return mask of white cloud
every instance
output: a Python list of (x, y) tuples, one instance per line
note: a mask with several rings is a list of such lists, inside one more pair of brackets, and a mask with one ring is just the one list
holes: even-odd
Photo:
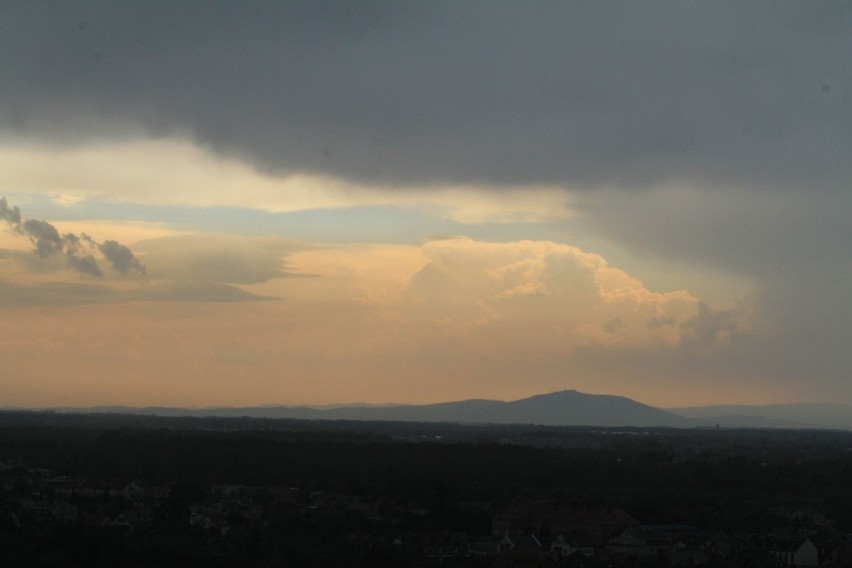
[[(389, 319), (412, 334), (428, 329), (434, 337), (458, 333), (460, 342), (476, 339), (464, 338), (465, 332), (477, 337), (502, 336), (500, 342), (534, 343), (568, 351), (584, 344), (664, 344), (674, 348), (682, 341), (682, 325), (696, 317), (704, 303), (686, 291), (653, 292), (622, 271), (612, 267), (601, 257), (568, 245), (538, 241), (492, 243), (456, 238), (430, 241), (419, 247), (345, 246), (294, 253), (289, 260), (295, 268), (318, 274), (318, 280), (285, 283), (292, 301), (304, 299), (317, 304), (345, 301), (375, 310), (372, 317)], [(513, 326), (528, 331), (511, 337)]]

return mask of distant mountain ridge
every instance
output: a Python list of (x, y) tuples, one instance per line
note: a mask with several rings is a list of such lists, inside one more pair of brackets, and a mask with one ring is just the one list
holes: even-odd
[(205, 416), (345, 420), (367, 420), (511, 424), (532, 424), (554, 426), (588, 426), (691, 427), (697, 425), (696, 421), (619, 396), (587, 394), (572, 390), (565, 390), (509, 402), (481, 399), (421, 405), (309, 407), (305, 406), (271, 406), (238, 408), (228, 407), (197, 409), (158, 407), (137, 408), (121, 406), (105, 406), (89, 408), (73, 408), (53, 409), (59, 411), (129, 413), (165, 416)]
[(698, 407), (670, 408), (666, 410), (679, 415), (709, 422), (715, 422), (726, 427), (770, 427), (793, 428), (819, 428), (852, 430), (852, 407), (846, 405), (825, 403), (789, 403), (787, 404), (750, 405), (715, 405)]
[(362, 404), (311, 406), (277, 406), (197, 408), (105, 406), (82, 408), (52, 408), (55, 412), (112, 413), (162, 416), (217, 417), (238, 417), (282, 419), (388, 421), (407, 422), (447, 422), (477, 424), (530, 424), (546, 426), (650, 427), (674, 427), (678, 428), (709, 427), (735, 428), (838, 429), (852, 430), (852, 407), (838, 404), (819, 404), (725, 405), (660, 409), (620, 396), (581, 393), (575, 390), (564, 390), (508, 402), (485, 399), (475, 399), (423, 405)]

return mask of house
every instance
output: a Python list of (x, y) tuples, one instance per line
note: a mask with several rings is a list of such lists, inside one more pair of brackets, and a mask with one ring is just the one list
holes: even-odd
[(591, 541), (582, 534), (569, 534), (567, 535), (560, 533), (556, 537), (551, 543), (549, 547), (550, 552), (560, 557), (567, 557), (576, 553), (589, 557), (594, 556), (595, 548)]
[(124, 489), (126, 485), (115, 480), (83, 480), (78, 482), (73, 491), (73, 495), (79, 497), (86, 499), (91, 499), (120, 497), (124, 495)]
[(778, 506), (776, 507), (768, 507), (766, 510), (766, 516), (783, 519), (789, 522), (794, 522), (798, 523), (805, 522), (820, 525), (824, 525), (828, 524), (824, 514), (820, 511), (815, 509), (804, 507), (784, 507)]
[(131, 509), (127, 509), (120, 512), (112, 521), (112, 526), (120, 527), (130, 529), (146, 526), (150, 524), (150, 518), (146, 518), (143, 512)]
[(602, 545), (613, 535), (618, 534), (625, 529), (639, 524), (636, 520), (620, 508), (588, 506), (567, 503), (558, 500), (536, 499), (523, 499), (512, 504), (495, 514), (492, 525), (492, 532), (499, 535), (523, 533), (541, 535), (548, 538), (558, 534), (582, 534), (594, 545)]
[(78, 519), (78, 507), (70, 503), (62, 501), (56, 501), (53, 506), (52, 514), (55, 520), (61, 525), (73, 525), (77, 523)]
[(227, 498), (238, 498), (244, 493), (246, 488), (244, 486), (237, 484), (220, 484), (211, 486), (211, 494), (216, 497), (224, 499)]
[(123, 495), (125, 499), (131, 501), (135, 501), (140, 499), (144, 497), (144, 488), (141, 483), (131, 481), (124, 486), (122, 490)]
[(269, 488), (269, 493), (274, 500), (279, 503), (296, 504), (300, 493), (299, 488), (282, 486), (278, 486)]
[(440, 562), (445, 559), (452, 558), (459, 556), (459, 551), (458, 547), (452, 546), (431, 546), (425, 548), (425, 553), (427, 557), (438, 560)]
[(498, 547), (498, 553), (504, 554), (509, 553), (540, 553), (542, 550), (542, 545), (539, 539), (534, 534), (515, 534), (513, 535), (505, 534), (499, 542)]
[(490, 537), (480, 538), (472, 542), (469, 551), (469, 556), (477, 558), (481, 558), (497, 555), (500, 549), (500, 544), (503, 539), (499, 537), (494, 536)]
[(81, 505), (78, 515), (78, 524), (87, 527), (102, 527), (111, 525), (113, 520), (111, 511), (112, 507), (106, 504), (95, 504), (87, 503)]
[(815, 544), (808, 538), (796, 545), (794, 541), (788, 541), (777, 546), (772, 550), (772, 554), (777, 558), (782, 566), (819, 566), (819, 551)]
[(677, 567), (697, 567), (710, 565), (710, 559), (704, 551), (694, 548), (675, 548), (664, 553), (664, 557), (668, 566)]
[(651, 557), (656, 556), (661, 552), (671, 549), (674, 541), (672, 534), (658, 527), (650, 526), (638, 526), (627, 528), (615, 537), (610, 539), (607, 548), (617, 554), (641, 557)]

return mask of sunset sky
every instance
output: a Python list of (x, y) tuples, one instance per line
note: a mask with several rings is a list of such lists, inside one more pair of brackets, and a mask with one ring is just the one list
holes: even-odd
[(622, 395), (656, 406), (852, 400), (852, 2), (816, 2), (46, 2), (0, 1), (0, 197), (0, 407), (86, 406), (107, 404), (183, 406), (434, 402), (475, 398), (510, 400), (565, 388)]

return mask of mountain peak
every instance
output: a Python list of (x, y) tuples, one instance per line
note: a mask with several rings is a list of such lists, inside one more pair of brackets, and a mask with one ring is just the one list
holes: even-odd
[(675, 414), (651, 407), (621, 396), (590, 394), (571, 389), (564, 389), (507, 403), (502, 412), (505, 419), (499, 421), (551, 425), (622, 426), (692, 426), (691, 421)]

